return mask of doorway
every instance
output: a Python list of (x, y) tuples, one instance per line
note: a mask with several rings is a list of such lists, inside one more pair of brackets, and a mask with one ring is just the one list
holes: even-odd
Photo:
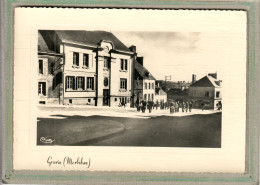
[(110, 99), (109, 94), (109, 89), (103, 89), (103, 106), (109, 106), (109, 97)]

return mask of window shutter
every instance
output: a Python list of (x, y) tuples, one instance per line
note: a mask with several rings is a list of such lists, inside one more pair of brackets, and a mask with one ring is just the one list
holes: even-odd
[(123, 58), (122, 60), (121, 58), (121, 70), (123, 70), (124, 62)]
[(48, 60), (46, 61), (45, 59), (43, 62), (43, 73), (44, 75), (48, 75)]
[(128, 60), (125, 60), (125, 70), (129, 69), (128, 68)]
[(44, 82), (43, 85), (43, 89), (42, 92), (43, 90), (43, 95), (46, 96), (46, 82)]
[(93, 55), (91, 54), (89, 54), (89, 65), (88, 68), (90, 65), (91, 64), (93, 68)]
[(65, 84), (66, 90), (68, 87), (68, 77), (66, 75)]
[(125, 88), (127, 91), (127, 79), (125, 79)]
[(73, 85), (72, 83), (73, 87), (73, 90), (77, 89), (76, 88), (75, 77), (72, 77), (73, 81)]
[(86, 78), (82, 77), (82, 89), (85, 90), (85, 79)]

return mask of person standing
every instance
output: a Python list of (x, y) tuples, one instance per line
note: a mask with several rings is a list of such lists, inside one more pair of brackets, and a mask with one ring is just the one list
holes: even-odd
[(147, 107), (148, 106), (149, 113), (153, 112), (152, 111), (153, 104), (151, 100), (149, 100), (148, 103)]
[(189, 104), (187, 100), (185, 104), (186, 104), (186, 112), (188, 112), (189, 106)]
[(205, 106), (204, 102), (202, 102), (201, 106), (202, 108), (202, 112), (204, 110)]
[(192, 110), (192, 101), (190, 101), (189, 104), (189, 112), (193, 111)]
[(186, 107), (186, 105), (184, 101), (182, 103), (182, 111), (183, 113)]

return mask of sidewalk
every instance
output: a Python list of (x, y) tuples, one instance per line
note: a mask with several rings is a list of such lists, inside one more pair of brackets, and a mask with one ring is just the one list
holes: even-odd
[(139, 112), (137, 112), (136, 108), (122, 107), (106, 107), (84, 106), (38, 106), (38, 113), (37, 117), (42, 118), (64, 119), (68, 116), (91, 116), (96, 115), (101, 116), (118, 117), (139, 118), (146, 118), (161, 116), (174, 116), (178, 117), (187, 116), (198, 114), (204, 114), (202, 115), (216, 113), (222, 111), (210, 110), (206, 110), (202, 111), (201, 109), (194, 109), (190, 112), (182, 112), (180, 109), (180, 112), (176, 113), (170, 114), (170, 110), (168, 108), (167, 110), (153, 109), (151, 113), (150, 114), (148, 109), (145, 113)]

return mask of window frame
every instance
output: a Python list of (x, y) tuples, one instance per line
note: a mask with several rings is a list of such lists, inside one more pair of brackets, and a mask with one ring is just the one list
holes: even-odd
[(127, 90), (127, 78), (120, 78), (120, 90)]
[(89, 68), (89, 67), (90, 59), (89, 61), (90, 55), (86, 53), (83, 53), (83, 67)]
[[(75, 76), (66, 76), (66, 91), (69, 90), (75, 90)], [(70, 85), (70, 80), (68, 79), (72, 79), (71, 83)], [(72, 86), (72, 88), (68, 87), (71, 86)]]
[(79, 53), (77, 52), (73, 52), (73, 66), (77, 66), (78, 68), (79, 64)]
[[(47, 95), (47, 83), (42, 81), (39, 81), (38, 84), (38, 96), (42, 96), (46, 97)], [(45, 87), (45, 92), (44, 90)], [(44, 92), (46, 93), (43, 93)]]
[(94, 79), (95, 81), (94, 77), (86, 77), (87, 82), (86, 85), (86, 90), (93, 90), (91, 91), (95, 90)]
[[(85, 77), (81, 76), (77, 76), (76, 79), (76, 89), (79, 90), (84, 90), (85, 88), (85, 79), (84, 81)], [(83, 80), (82, 81), (82, 87), (79, 87), (79, 79)]]
[(43, 74), (43, 59), (39, 59), (38, 62), (38, 72), (39, 74)]

